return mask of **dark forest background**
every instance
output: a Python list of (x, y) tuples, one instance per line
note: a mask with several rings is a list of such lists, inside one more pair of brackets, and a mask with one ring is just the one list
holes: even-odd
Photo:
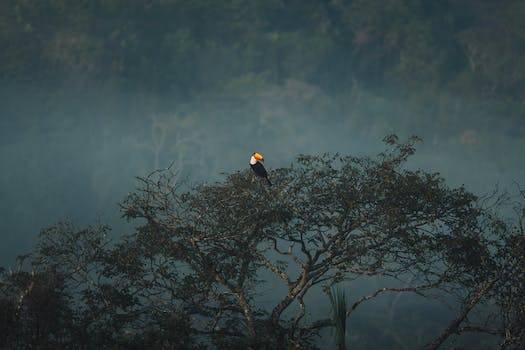
[(251, 80), (251, 87), (269, 84), (281, 85), (288, 80), (297, 80), (316, 87), (340, 101), (347, 99), (352, 90), (364, 89), (374, 94), (400, 96), (448, 92), (464, 99), (486, 99), (519, 104), (523, 101), (525, 67), (522, 59), (524, 34), (522, 20), (524, 5), (519, 1), (419, 1), (415, 0), (369, 1), (148, 1), (131, 3), (116, 0), (98, 1), (2, 1), (1, 16), (2, 63), (0, 72), (5, 82), (42, 82), (59, 84), (80, 82), (84, 79), (102, 81), (113, 86), (143, 93), (167, 94), (177, 101), (230, 92)]
[[(288, 165), (299, 153), (316, 154), (327, 152), (374, 155), (383, 149), (381, 139), (392, 132), (404, 137), (416, 134), (424, 139), (409, 167), (440, 171), (450, 185), (462, 185), (479, 194), (490, 192), (496, 185), (512, 192), (525, 177), (523, 154), (525, 147), (525, 2), (517, 0), (425, 0), (244, 1), (174, 0), (128, 1), (4, 0), (0, 2), (0, 250), (0, 266), (13, 265), (15, 257), (34, 248), (39, 230), (67, 217), (80, 226), (98, 221), (112, 225), (115, 238), (130, 228), (120, 217), (117, 204), (135, 185), (135, 177), (172, 164), (181, 177), (191, 183), (212, 182), (223, 178), (222, 173), (245, 168), (250, 154), (256, 150), (264, 153), (269, 169)], [(377, 316), (359, 317), (355, 327), (369, 330)], [(378, 333), (385, 343), (404, 342), (388, 331)], [(407, 297), (405, 310), (422, 307)], [(424, 310), (441, 315), (442, 309)], [(412, 325), (420, 321), (420, 316), (413, 316)]]

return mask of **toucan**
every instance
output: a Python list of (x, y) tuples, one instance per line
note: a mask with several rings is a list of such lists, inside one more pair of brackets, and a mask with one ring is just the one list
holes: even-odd
[(264, 162), (264, 158), (261, 153), (254, 152), (251, 157), (250, 160), (250, 165), (256, 176), (266, 179), (267, 182), (269, 186), (273, 186), (271, 182), (268, 178), (268, 174), (262, 162)]

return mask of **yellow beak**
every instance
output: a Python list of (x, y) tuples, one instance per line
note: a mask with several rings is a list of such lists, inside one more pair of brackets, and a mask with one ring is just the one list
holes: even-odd
[(259, 153), (255, 152), (257, 153), (253, 153), (255, 154), (253, 155), (255, 159), (261, 161), (259, 160), (264, 160), (263, 156)]

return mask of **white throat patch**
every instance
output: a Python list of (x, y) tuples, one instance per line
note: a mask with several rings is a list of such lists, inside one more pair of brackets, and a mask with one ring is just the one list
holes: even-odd
[(250, 165), (254, 165), (258, 162), (257, 161), (254, 156), (251, 156), (250, 163)]

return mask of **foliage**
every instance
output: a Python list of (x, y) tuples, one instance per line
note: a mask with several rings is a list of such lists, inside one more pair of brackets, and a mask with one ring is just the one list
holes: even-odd
[(125, 88), (139, 87), (144, 92), (168, 92), (183, 100), (192, 96), (220, 92), (222, 87), (248, 76), (258, 76), (263, 82), (280, 83), (288, 79), (304, 81), (329, 92), (346, 93), (357, 86), (367, 86), (377, 93), (385, 89), (398, 90), (399, 86), (414, 93), (418, 90), (452, 89), (465, 96), (503, 97), (519, 101), (524, 92), (523, 35), (521, 16), (524, 9), (522, 1), (508, 0), (498, 2), (397, 0), (387, 1), (225, 1), (170, 1), (124, 2), (117, 0), (101, 0), (85, 2), (5, 0), (0, 7), (0, 75), (6, 80), (38, 80), (67, 81), (87, 78), (108, 81)]
[[(391, 136), (385, 139), (389, 148), (376, 158), (333, 155), (301, 156), (289, 167), (271, 171), (274, 186), (268, 188), (247, 172), (232, 173), (222, 183), (202, 184), (186, 191), (169, 170), (157, 171), (139, 180), (139, 187), (121, 203), (123, 216), (137, 224), (136, 229), (113, 244), (108, 240), (108, 227), (97, 226), (79, 230), (68, 224), (60, 224), (42, 231), (39, 246), (31, 258), (31, 273), (22, 269), (3, 273), (0, 286), (1, 302), (8, 311), (2, 320), (4, 346), (76, 347), (97, 348), (134, 347), (191, 349), (204, 347), (255, 349), (315, 348), (315, 338), (321, 328), (334, 326), (332, 318), (311, 320), (306, 316), (310, 307), (306, 298), (315, 288), (327, 288), (343, 280), (354, 281), (377, 276), (384, 285), (372, 293), (361, 297), (344, 310), (349, 318), (360, 305), (386, 293), (415, 293), (423, 297), (455, 302), (459, 314), (428, 347), (435, 350), (455, 334), (481, 332), (500, 336), (503, 348), (518, 348), (523, 345), (523, 227), (519, 224), (506, 223), (464, 188), (449, 188), (438, 175), (404, 168), (405, 161), (414, 151), (415, 137), (404, 144)], [(261, 289), (275, 289), (269, 308), (260, 302)], [(479, 323), (467, 317), (475, 309), (488, 319)]]
[(328, 290), (328, 294), (330, 301), (332, 309), (332, 322), (334, 326), (335, 332), (335, 337), (337, 344), (339, 350), (346, 350), (346, 338), (347, 302), (346, 295), (344, 290), (336, 287), (332, 287), (332, 289)]

